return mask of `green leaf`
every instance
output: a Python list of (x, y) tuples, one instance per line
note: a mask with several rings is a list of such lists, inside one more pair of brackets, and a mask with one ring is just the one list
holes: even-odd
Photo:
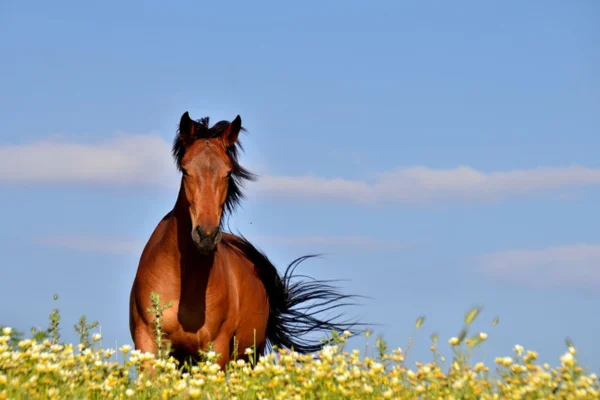
[(465, 326), (460, 332), (458, 336), (459, 344), (462, 343), (465, 338), (467, 334), (467, 329)]
[(467, 313), (465, 317), (465, 321), (466, 325), (470, 325), (477, 317), (480, 313), (482, 309), (481, 307), (475, 307), (472, 309)]
[(567, 346), (568, 347), (570, 348), (571, 347), (575, 348), (574, 344), (571, 339), (567, 337), (566, 339), (565, 337), (565, 342)]
[(433, 343), (437, 343), (438, 339), (438, 335), (437, 332), (435, 332), (430, 336)]
[(420, 316), (417, 320), (415, 324), (416, 328), (420, 328), (424, 322), (424, 321), (426, 317), (424, 316)]
[(469, 340), (467, 345), (469, 349), (470, 349), (480, 344), (482, 341), (481, 337), (478, 335), (473, 335)]

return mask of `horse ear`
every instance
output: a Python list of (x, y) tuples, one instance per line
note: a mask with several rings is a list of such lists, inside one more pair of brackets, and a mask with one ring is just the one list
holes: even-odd
[(186, 111), (181, 117), (179, 125), (179, 135), (181, 139), (182, 139), (184, 143), (188, 143), (193, 136), (195, 128), (195, 123), (190, 117), (188, 112)]
[(241, 124), (242, 124), (241, 118), (238, 114), (233, 121), (229, 125), (226, 131), (223, 136), (224, 143), (226, 147), (233, 146), (237, 142), (240, 131), (242, 128)]

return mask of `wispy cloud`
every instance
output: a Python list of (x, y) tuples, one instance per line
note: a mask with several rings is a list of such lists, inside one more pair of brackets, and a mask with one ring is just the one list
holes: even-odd
[[(360, 236), (324, 236), (320, 235), (308, 236), (271, 236), (260, 235), (251, 240), (256, 246), (261, 247), (261, 243), (289, 246), (296, 246), (311, 245), (342, 248), (350, 248), (365, 251), (401, 251), (409, 247), (401, 243), (389, 240), (380, 240), (375, 238)], [(45, 246), (83, 252), (120, 255), (138, 253), (143, 249), (146, 241), (129, 238), (108, 237), (83, 235), (59, 235), (55, 236), (34, 238), (35, 242)]]
[(371, 203), (392, 202), (408, 204), (413, 203), (439, 201), (453, 201), (494, 200), (500, 198), (553, 190), (594, 185), (600, 185), (600, 168), (589, 168), (581, 166), (549, 167), (486, 173), (467, 166), (461, 166), (449, 169), (436, 169), (420, 166), (399, 169), (378, 175), (372, 182), (342, 179), (331, 179), (311, 176), (299, 177), (265, 176), (256, 185), (260, 192), (276, 196), (312, 198), (327, 198), (356, 203)]
[(350, 248), (365, 251), (376, 251), (395, 252), (407, 250), (411, 245), (392, 240), (384, 240), (372, 237), (358, 236), (335, 236), (310, 235), (306, 236), (258, 236), (256, 239), (261, 242), (287, 246), (302, 246), (306, 245), (319, 246), (326, 248), (334, 247), (341, 248)]
[[(408, 204), (441, 201), (487, 201), (506, 197), (595, 185), (600, 185), (600, 168), (571, 165), (564, 166), (490, 172), (485, 172), (466, 166), (443, 169), (436, 169), (423, 166), (405, 167), (373, 176), (371, 180), (355, 180), (314, 176), (282, 176), (262, 174), (258, 181), (248, 185), (249, 194), (271, 197), (329, 199), (358, 204), (373, 204), (388, 202)], [(84, 144), (61, 140), (46, 140), (24, 145), (0, 146), (0, 183), (9, 184), (24, 183), (45, 183), (99, 184), (121, 186), (165, 186), (171, 188), (179, 184), (170, 151), (170, 143), (160, 137), (151, 135), (122, 135), (108, 139), (102, 143)]]
[(170, 145), (162, 138), (151, 135), (119, 135), (99, 143), (85, 144), (59, 139), (42, 140), (22, 145), (0, 146), (0, 183), (57, 183), (122, 185), (166, 185), (176, 179), (176, 171), (170, 152)]
[(532, 287), (549, 287), (572, 286), (600, 287), (600, 244), (572, 244), (538, 249), (516, 249), (487, 254), (477, 257), (475, 261), (478, 269), (490, 278), (524, 285)]
[(143, 249), (144, 241), (136, 240), (129, 238), (120, 238), (78, 235), (59, 235), (57, 236), (43, 237), (35, 238), (33, 242), (46, 246), (56, 248), (61, 248), (80, 252), (91, 253), (119, 255), (138, 253)]

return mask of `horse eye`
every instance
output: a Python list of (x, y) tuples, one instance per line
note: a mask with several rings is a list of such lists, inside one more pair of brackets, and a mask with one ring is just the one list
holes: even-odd
[(188, 174), (188, 172), (184, 169), (182, 169), (182, 174), (185, 176), (189, 175)]

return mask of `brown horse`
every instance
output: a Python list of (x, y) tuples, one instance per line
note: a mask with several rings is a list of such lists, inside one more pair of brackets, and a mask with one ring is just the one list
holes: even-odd
[[(196, 361), (200, 350), (206, 351), (211, 343), (214, 351), (220, 354), (219, 363), (222, 368), (232, 357), (234, 336), (242, 359), (244, 350), (255, 345), (258, 355), (275, 346), (291, 349), (301, 353), (314, 352), (321, 347), (321, 343), (298, 337), (314, 331), (352, 330), (356, 323), (336, 322), (339, 315), (322, 321), (315, 314), (348, 304), (340, 301), (353, 297), (339, 293), (334, 287), (322, 281), (290, 282), (296, 265), (310, 256), (302, 257), (290, 263), (282, 278), (267, 257), (244, 238), (222, 231), (223, 216), (231, 212), (243, 197), (240, 187), (244, 180), (254, 180), (255, 176), (238, 163), (238, 150), (242, 148), (237, 136), (243, 129), (239, 115), (232, 122), (220, 121), (210, 128), (208, 117), (194, 122), (186, 111), (182, 116), (173, 146), (173, 154), (182, 176), (177, 200), (172, 210), (160, 221), (142, 252), (130, 297), (130, 330), (136, 350), (156, 352), (153, 317), (146, 311), (151, 306), (150, 295), (153, 291), (160, 295), (161, 303), (172, 302), (172, 307), (164, 312), (162, 326), (165, 338), (170, 342), (173, 356), (181, 362), (190, 357)], [(316, 303), (309, 305), (303, 304), (312, 301)]]

